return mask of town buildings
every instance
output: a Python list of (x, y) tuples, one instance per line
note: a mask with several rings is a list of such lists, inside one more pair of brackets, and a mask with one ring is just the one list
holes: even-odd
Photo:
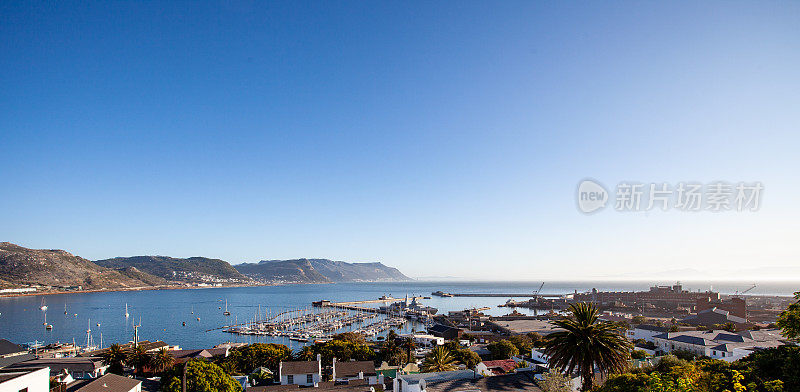
[(756, 350), (777, 347), (785, 344), (779, 330), (745, 331), (737, 333), (721, 330), (714, 330), (710, 331), (690, 331), (662, 333), (653, 337), (658, 353), (669, 353), (679, 350), (686, 351), (696, 355), (705, 356), (730, 362), (743, 358)]

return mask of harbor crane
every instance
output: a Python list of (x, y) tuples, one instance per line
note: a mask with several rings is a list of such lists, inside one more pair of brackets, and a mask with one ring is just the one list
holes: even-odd
[(546, 282), (542, 282), (542, 283), (538, 289), (534, 293), (534, 297), (538, 297), (540, 294), (543, 287), (545, 283)]
[(737, 290), (734, 295), (743, 295), (757, 287), (756, 283), (755, 285), (754, 283), (752, 286), (745, 290), (740, 292)]

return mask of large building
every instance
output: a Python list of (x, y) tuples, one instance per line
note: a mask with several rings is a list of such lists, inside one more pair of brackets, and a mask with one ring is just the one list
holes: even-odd
[(709, 291), (705, 292), (692, 292), (683, 289), (682, 285), (678, 284), (671, 286), (654, 286), (650, 287), (649, 291), (621, 291), (605, 292), (594, 289), (590, 292), (573, 294), (573, 300), (577, 302), (594, 302), (603, 305), (622, 304), (630, 306), (640, 306), (648, 304), (658, 308), (671, 309), (676, 309), (680, 308), (689, 309), (694, 309), (699, 301), (719, 301), (720, 297), (719, 293)]

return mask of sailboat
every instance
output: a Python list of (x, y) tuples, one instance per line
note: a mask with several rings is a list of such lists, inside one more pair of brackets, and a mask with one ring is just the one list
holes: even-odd
[(126, 319), (129, 318), (128, 306), (126, 302), (125, 307), (125, 317)]
[(228, 302), (226, 298), (225, 308), (225, 312), (224, 310), (223, 315), (228, 316), (230, 316), (230, 312), (228, 310)]
[(45, 300), (46, 299), (42, 298), (41, 306), (40, 308), (41, 310), (46, 312), (47, 308), (48, 308), (45, 302)]
[(46, 316), (46, 311), (44, 314), (44, 320), (43, 324), (47, 330), (52, 330), (52, 325), (47, 323)]

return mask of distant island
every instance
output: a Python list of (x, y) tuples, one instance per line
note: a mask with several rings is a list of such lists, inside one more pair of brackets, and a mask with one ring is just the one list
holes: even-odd
[(60, 249), (30, 249), (8, 242), (0, 242), (0, 295), (17, 295), (29, 293), (76, 291), (132, 290), (170, 288), (303, 283), (367, 282), (372, 281), (405, 281), (412, 280), (395, 268), (386, 266), (379, 262), (369, 263), (350, 263), (325, 259), (269, 260), (258, 262), (233, 265), (224, 260), (201, 257), (177, 258), (165, 256), (144, 256), (122, 257), (91, 261)]

